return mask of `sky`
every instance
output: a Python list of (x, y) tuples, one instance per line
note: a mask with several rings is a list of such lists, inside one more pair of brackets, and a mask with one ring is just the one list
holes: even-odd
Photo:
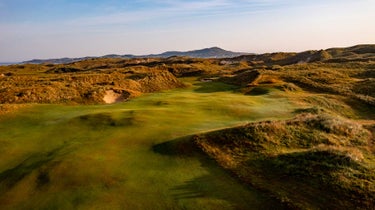
[(224, 49), (233, 51), (257, 53), (286, 51), (301, 52), (299, 51), (324, 49), (332, 47), (345, 47), (360, 44), (375, 44), (375, 0), (218, 0), (87, 0), (0, 0), (0, 62), (14, 62), (35, 59), (70, 57), (97, 56), (109, 54), (134, 54), (139, 55), (163, 52), (173, 50), (184, 51), (216, 46)]

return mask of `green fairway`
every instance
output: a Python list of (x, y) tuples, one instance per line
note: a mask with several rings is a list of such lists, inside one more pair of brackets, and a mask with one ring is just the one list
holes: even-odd
[(75, 106), (55, 105), (34, 105), (23, 108), (16, 112), (4, 115), (0, 121), (0, 209), (187, 209), (244, 209), (277, 208), (277, 202), (254, 189), (244, 186), (220, 168), (215, 163), (201, 155), (169, 155), (154, 151), (153, 147), (188, 135), (237, 125), (253, 121), (291, 118), (295, 107), (276, 90), (272, 89), (251, 96), (233, 92), (234, 86), (197, 82), (189, 88), (149, 94), (123, 103), (108, 105)]

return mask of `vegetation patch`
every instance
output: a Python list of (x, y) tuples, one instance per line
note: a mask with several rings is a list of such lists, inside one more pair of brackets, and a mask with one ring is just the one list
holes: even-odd
[[(129, 98), (138, 96), (142, 93), (147, 93), (176, 88), (184, 87), (184, 85), (168, 71), (155, 68), (140, 68), (122, 69), (113, 68), (109, 65), (105, 68), (105, 72), (98, 72), (99, 68), (103, 68), (103, 66), (98, 66), (97, 62), (89, 63), (85, 60), (77, 63), (64, 66), (53, 66), (33, 65), (20, 71), (16, 70), (14, 75), (0, 79), (0, 103), (10, 103), (14, 104), (29, 103), (59, 103), (68, 104), (75, 103), (84, 104), (111, 103), (123, 101)], [(18, 66), (0, 67), (0, 71), (13, 70)]]
[[(291, 120), (273, 122), (269, 121), (250, 124), (243, 126), (195, 136), (194, 140), (201, 149), (218, 162), (222, 166), (230, 170), (240, 179), (253, 186), (263, 189), (296, 208), (346, 208), (350, 206), (354, 208), (369, 208), (374, 205), (375, 176), (370, 175), (375, 172), (370, 159), (374, 159), (373, 154), (368, 152), (372, 146), (372, 134), (357, 123), (341, 118), (334, 117), (323, 113), (319, 114), (312, 114), (302, 114)], [(295, 192), (296, 187), (305, 189), (304, 192)]]
[(268, 88), (262, 87), (253, 87), (255, 88), (252, 88), (245, 94), (249, 95), (256, 96), (268, 94), (270, 92)]
[(233, 76), (229, 77), (224, 77), (220, 79), (222, 81), (227, 83), (236, 85), (241, 86), (243, 87), (251, 84), (256, 81), (259, 77), (261, 75), (259, 71), (254, 70), (251, 70), (247, 71), (241, 72)]

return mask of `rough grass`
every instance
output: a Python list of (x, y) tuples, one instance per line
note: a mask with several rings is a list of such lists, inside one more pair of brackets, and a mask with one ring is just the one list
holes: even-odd
[(328, 208), (336, 209), (345, 208), (370, 208), (374, 206), (375, 180), (373, 162), (372, 144), (373, 138), (371, 133), (360, 125), (352, 121), (338, 117), (334, 117), (325, 113), (313, 114), (302, 114), (291, 120), (283, 121), (268, 121), (250, 124), (235, 128), (223, 130), (201, 135), (195, 136), (194, 140), (201, 149), (215, 159), (219, 164), (233, 172), (240, 179), (251, 185), (264, 190), (278, 197), (280, 201), (287, 203), (290, 207), (303, 209)]
[(89, 104), (104, 103), (103, 98), (107, 90), (111, 90), (121, 94), (124, 99), (126, 99), (138, 96), (142, 93), (146, 93), (170, 89), (183, 87), (183, 84), (178, 81), (169, 71), (162, 67), (147, 67), (140, 64), (126, 68), (118, 68), (117, 60), (104, 60), (84, 61), (72, 64), (58, 65), (22, 65), (6, 66), (0, 67), (0, 72), (6, 72), (3, 77), (0, 77), (0, 103), (11, 103), (15, 104), (26, 103), (57, 103), (70, 104), (74, 103), (85, 104)]
[(305, 69), (300, 69), (293, 65), (288, 67), (279, 74), (285, 81), (294, 83), (308, 91), (323, 93), (329, 93), (339, 95), (346, 96), (372, 106), (374, 106), (375, 102), (373, 95), (371, 78), (365, 79), (358, 79), (358, 74), (363, 74), (363, 72), (372, 71), (371, 69), (367, 69), (370, 64), (366, 63), (360, 63), (353, 67), (351, 64), (336, 64), (332, 65), (328, 64), (315, 64), (305, 65)]

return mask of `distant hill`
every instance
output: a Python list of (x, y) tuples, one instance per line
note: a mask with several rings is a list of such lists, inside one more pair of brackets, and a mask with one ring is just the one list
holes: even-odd
[(361, 61), (365, 62), (370, 61), (375, 61), (375, 45), (369, 45), (358, 45), (350, 47), (344, 48), (331, 48), (324, 50), (310, 50), (298, 53), (294, 52), (281, 52), (260, 54), (246, 55), (239, 56), (230, 60), (235, 61), (260, 62), (266, 65), (288, 65), (300, 63), (323, 62), (329, 63), (330, 62), (342, 62)]
[(21, 62), (24, 63), (39, 64), (44, 63), (65, 64), (93, 58), (129, 58), (127, 59), (136, 58), (164, 58), (176, 56), (183, 56), (195, 58), (215, 58), (233, 61), (261, 62), (267, 65), (289, 65), (299, 63), (324, 62), (332, 62), (369, 61), (375, 61), (375, 44), (368, 44), (366, 45), (360, 45), (344, 48), (331, 48), (324, 50), (310, 50), (302, 52), (280, 52), (260, 54), (255, 54), (229, 51), (216, 47), (206, 48), (198, 50), (186, 51), (168, 51), (160, 54), (138, 55), (127, 54), (123, 55), (112, 54), (96, 57), (67, 58), (49, 59), (37, 59)]
[(148, 58), (152, 57), (157, 58), (165, 58), (175, 56), (185, 56), (195, 58), (230, 58), (238, 56), (250, 54), (248, 53), (234, 52), (225, 50), (218, 47), (213, 47), (211, 48), (206, 48), (198, 50), (186, 51), (185, 52), (179, 51), (168, 51), (160, 54), (140, 55), (136, 55), (128, 54), (122, 55), (112, 54), (96, 57), (67, 58), (47, 59), (35, 59), (27, 61), (21, 63), (39, 64), (44, 63), (49, 63), (62, 64), (75, 62), (92, 58)]

